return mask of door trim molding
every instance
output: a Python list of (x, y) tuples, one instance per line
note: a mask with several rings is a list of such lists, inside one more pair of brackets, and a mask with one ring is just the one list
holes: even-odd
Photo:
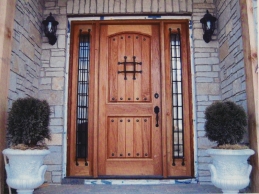
[[(125, 20), (135, 20), (133, 21), (141, 20), (145, 20), (148, 22), (156, 21), (151, 17), (146, 15), (147, 16), (114, 16), (80, 17), (69, 17), (68, 20), (67, 42), (66, 53), (65, 81), (64, 94), (65, 102), (64, 109), (64, 123), (63, 142), (62, 147), (63, 145), (62, 178), (67, 177), (67, 152), (68, 154), (67, 146), (68, 124), (67, 126), (68, 118), (68, 105), (67, 107), (68, 101), (69, 76), (70, 44), (70, 34), (71, 36), (70, 27), (72, 21), (89, 21), (93, 20), (98, 21), (106, 20), (104, 21)], [(196, 116), (195, 111), (196, 113), (195, 98), (196, 94), (195, 85), (195, 78), (193, 73), (194, 71), (194, 60), (193, 49), (192, 28), (189, 27), (189, 34), (190, 66), (190, 70), (191, 72), (190, 79), (192, 83), (190, 89), (192, 94), (191, 98), (193, 99), (192, 110), (192, 116), (193, 120), (192, 125), (193, 126), (192, 131), (193, 132), (192, 145), (194, 153), (193, 158), (193, 169), (194, 167), (193, 174), (195, 178), (198, 172), (197, 155), (197, 141), (196, 124), (197, 126), (196, 120)], [(191, 20), (192, 16), (162, 16), (155, 20), (178, 20), (178, 21), (185, 20)], [(94, 175), (98, 172), (93, 172)], [(95, 158), (95, 156), (92, 157)], [(97, 168), (92, 168), (95, 169)]]
[[(134, 16), (130, 16), (126, 15), (128, 16), (103, 16), (85, 17), (68, 17), (68, 21), (70, 25), (72, 21), (93, 21), (91, 20), (98, 21), (105, 21), (122, 20), (155, 20), (153, 19), (160, 20), (190, 20), (193, 18), (190, 16), (170, 16), (164, 15), (166, 16), (160, 15), (158, 16), (154, 15), (150, 15)], [(152, 17), (153, 16), (155, 17)]]

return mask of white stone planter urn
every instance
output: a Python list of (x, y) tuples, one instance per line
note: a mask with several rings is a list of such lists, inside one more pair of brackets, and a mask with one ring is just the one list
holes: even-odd
[(45, 149), (41, 150), (28, 150), (8, 149), (4, 149), (3, 153), (9, 160), (8, 164), (4, 165), (7, 173), (7, 184), (12, 188), (17, 189), (17, 193), (20, 194), (32, 194), (35, 188), (36, 188), (43, 184), (44, 180), (44, 175), (46, 171), (47, 167), (46, 165), (43, 165), (43, 160), (46, 155), (50, 153), (50, 151)]
[(252, 169), (252, 165), (249, 165), (247, 161), (249, 157), (255, 153), (253, 150), (249, 149), (236, 150), (222, 149), (208, 149), (207, 152), (213, 159), (213, 164), (210, 164), (209, 167), (211, 174), (211, 180), (214, 185), (219, 188), (222, 189), (223, 193), (238, 193), (239, 190), (244, 188), (248, 186), (250, 181), (249, 177)]

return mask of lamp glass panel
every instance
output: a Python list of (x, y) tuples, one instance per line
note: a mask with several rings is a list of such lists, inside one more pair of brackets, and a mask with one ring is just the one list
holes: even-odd
[(207, 22), (207, 30), (210, 30), (211, 28), (211, 21), (209, 19)]
[(52, 22), (48, 22), (48, 26), (47, 27), (50, 34), (52, 31)]

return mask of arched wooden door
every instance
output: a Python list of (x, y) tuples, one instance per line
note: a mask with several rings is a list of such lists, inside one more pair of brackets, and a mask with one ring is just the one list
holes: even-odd
[(98, 135), (99, 139), (98, 156), (98, 165), (99, 175), (162, 175), (162, 158), (161, 135), (161, 115), (159, 111), (161, 107), (160, 88), (160, 55), (159, 32), (159, 25), (152, 25), (101, 25), (100, 44), (100, 80), (99, 93), (100, 97), (99, 116), (99, 131)]
[(193, 136), (192, 129), (192, 102), (188, 24), (187, 20), (178, 21), (170, 20), (143, 20), (141, 21), (118, 21), (72, 22), (71, 27), (70, 61), (69, 76), (68, 125), (68, 161), (67, 168), (68, 176), (101, 177), (123, 177), (127, 176), (144, 177), (193, 177), (193, 153), (192, 140)]

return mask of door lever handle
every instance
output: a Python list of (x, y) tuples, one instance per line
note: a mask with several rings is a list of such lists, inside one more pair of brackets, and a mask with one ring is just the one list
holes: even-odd
[(159, 127), (158, 120), (159, 120), (159, 116), (158, 115), (160, 110), (158, 106), (157, 105), (154, 109), (154, 111), (156, 115), (156, 127)]

